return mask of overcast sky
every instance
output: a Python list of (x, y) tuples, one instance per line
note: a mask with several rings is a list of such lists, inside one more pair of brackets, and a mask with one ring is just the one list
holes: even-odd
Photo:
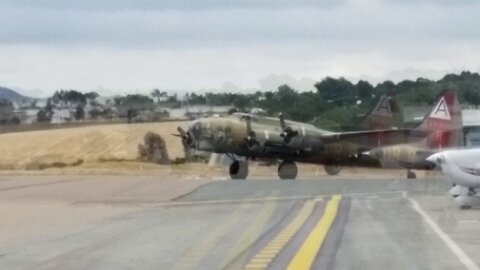
[(0, 5), (0, 85), (19, 89), (32, 96), (42, 96), (61, 88), (85, 90), (97, 90), (104, 94), (120, 93), (154, 88), (180, 90), (214, 89), (223, 90), (261, 89), (269, 90), (285, 82), (301, 90), (312, 89), (313, 83), (327, 76), (344, 77), (352, 80), (367, 79), (374, 83), (387, 79), (396, 81), (421, 76), (437, 80), (447, 72), (458, 72), (466, 69), (479, 72), (480, 68), (480, 3), (474, 0), (447, 1), (381, 0), (324, 1), (250, 0), (246, 1), (216, 0), (169, 0), (165, 1), (143, 0), (24, 0), (1, 0)]

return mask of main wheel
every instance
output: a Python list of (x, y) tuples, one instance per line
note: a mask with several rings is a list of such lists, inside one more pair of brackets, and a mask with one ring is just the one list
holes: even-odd
[(292, 180), (295, 179), (298, 173), (298, 169), (295, 163), (296, 162), (288, 161), (283, 161), (279, 164), (278, 168), (278, 172), (279, 178), (283, 180), (290, 179)]
[(407, 179), (416, 179), (416, 175), (413, 171), (409, 170), (407, 172)]
[(324, 168), (325, 172), (329, 175), (334, 176), (339, 174), (342, 168), (340, 166), (334, 165), (325, 165)]
[(229, 172), (231, 179), (236, 180), (243, 180), (247, 178), (248, 174), (248, 165), (247, 161), (235, 161), (230, 165), (229, 170)]

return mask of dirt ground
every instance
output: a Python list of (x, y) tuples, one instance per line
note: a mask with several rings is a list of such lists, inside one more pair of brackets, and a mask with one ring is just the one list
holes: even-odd
[(104, 167), (106, 163), (133, 162), (137, 159), (137, 145), (143, 142), (144, 135), (149, 131), (155, 132), (161, 135), (166, 142), (170, 159), (184, 156), (180, 140), (172, 135), (178, 126), (184, 126), (187, 122), (166, 122), (162, 123), (124, 124), (71, 128), (3, 134), (0, 135), (0, 170), (36, 170), (51, 167), (68, 167), (73, 166), (84, 167)]

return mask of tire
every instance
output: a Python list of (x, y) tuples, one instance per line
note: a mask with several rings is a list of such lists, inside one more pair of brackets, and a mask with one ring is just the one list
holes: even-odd
[(245, 161), (235, 161), (230, 165), (229, 169), (229, 173), (232, 180), (243, 180), (247, 178), (248, 174), (248, 163)]
[(293, 180), (297, 177), (298, 171), (298, 169), (295, 162), (289, 161), (283, 161), (279, 164), (278, 169), (278, 175), (281, 180)]
[(407, 179), (416, 179), (416, 174), (414, 172), (410, 171), (408, 171), (407, 174)]
[(325, 165), (324, 168), (325, 171), (328, 175), (333, 176), (338, 175), (340, 172), (342, 168), (340, 166), (334, 165)]

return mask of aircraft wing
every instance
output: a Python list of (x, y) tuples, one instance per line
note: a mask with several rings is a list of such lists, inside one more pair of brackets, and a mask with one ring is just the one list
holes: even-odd
[(331, 143), (339, 141), (346, 142), (350, 142), (367, 146), (377, 147), (379, 144), (383, 146), (388, 145), (392, 145), (411, 142), (419, 141), (425, 137), (426, 131), (422, 131), (411, 129), (386, 129), (384, 130), (356, 131), (352, 132), (336, 133), (324, 135), (321, 139), (326, 143)]

